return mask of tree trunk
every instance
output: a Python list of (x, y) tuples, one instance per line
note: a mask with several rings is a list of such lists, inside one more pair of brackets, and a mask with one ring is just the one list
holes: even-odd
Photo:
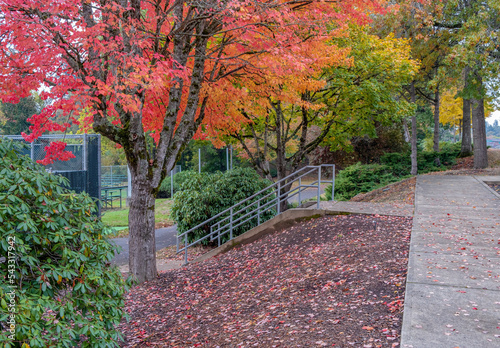
[[(278, 145), (277, 150), (278, 148), (276, 161), (277, 175), (277, 181), (281, 180), (287, 176), (286, 168), (285, 149)], [(287, 185), (284, 181), (280, 186), (279, 194), (282, 201), (280, 204), (280, 213), (285, 211), (288, 207), (287, 200), (288, 193), (291, 189), (291, 185)]]
[(462, 138), (461, 151), (458, 157), (467, 157), (472, 155), (472, 150), (471, 127), (471, 101), (463, 98), (463, 109), (462, 134)]
[(434, 124), (433, 145), (433, 149), (435, 152), (439, 152), (439, 124), (440, 110), (439, 112), (440, 104), (440, 99), (439, 86), (438, 86), (435, 93), (435, 101), (434, 120)]
[(480, 99), (471, 101), (472, 107), (473, 137), (474, 149), (473, 148), (474, 158), (474, 169), (482, 169), (488, 166), (486, 134), (484, 111), (484, 99)]
[[(462, 136), (461, 151), (458, 157), (467, 157), (472, 155), (471, 127), (471, 113), (470, 100), (463, 98), (463, 111), (462, 132)], [(467, 83), (470, 68), (464, 68), (465, 80), (465, 85), (464, 89), (468, 88), (468, 81)]]
[(403, 122), (404, 137), (406, 142), (409, 143), (411, 140), (410, 133), (408, 128), (407, 119), (404, 119)]
[[(411, 119), (411, 175), (417, 175), (418, 173), (417, 154), (417, 125), (416, 114), (414, 114)], [(414, 82), (412, 82), (411, 87), (410, 94), (411, 92), (411, 102), (414, 103), (416, 102), (416, 96)]]
[[(433, 149), (435, 152), (439, 152), (439, 120), (440, 112), (439, 107), (440, 109), (440, 101), (439, 84), (436, 89), (435, 96), (435, 101), (434, 120), (434, 124), (433, 145)], [(441, 166), (441, 164), (439, 156), (436, 156), (435, 160), (434, 162), (437, 167)]]
[[(281, 103), (276, 103), (274, 106), (276, 121), (276, 157), (277, 179), (278, 181), (286, 177), (286, 151), (285, 130), (284, 132), (285, 122), (283, 112), (281, 105)], [(288, 187), (285, 182), (280, 184), (280, 189), (277, 193), (281, 200), (280, 207), (280, 213), (288, 209), (287, 202), (287, 193), (290, 189), (288, 184)]]
[(139, 283), (157, 278), (155, 235), (155, 218), (154, 214), (155, 208), (155, 196), (149, 183), (148, 174), (148, 164), (143, 162), (144, 166), (137, 165), (136, 167), (131, 169), (131, 173), (132, 193), (130, 201), (129, 220), (129, 270)]

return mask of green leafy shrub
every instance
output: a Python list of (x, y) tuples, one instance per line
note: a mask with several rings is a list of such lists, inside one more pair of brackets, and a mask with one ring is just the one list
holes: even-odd
[[(419, 152), (417, 155), (418, 172), (421, 174), (430, 172), (443, 170), (455, 164), (455, 160), (460, 152), (460, 143), (441, 143), (441, 152), (436, 152), (432, 151), (428, 152)], [(389, 166), (391, 169), (393, 174), (397, 176), (405, 176), (410, 175), (411, 169), (411, 155), (408, 151), (407, 153), (388, 153), (383, 155), (380, 159), (381, 164)], [(441, 166), (437, 166), (435, 162), (436, 158), (439, 158)]]
[(116, 247), (107, 240), (108, 232), (95, 214), (95, 203), (87, 194), (76, 194), (64, 188), (68, 181), (63, 177), (47, 173), (43, 168), (25, 156), (19, 156), (20, 146), (0, 138), (0, 247), (1, 251), (0, 264), (0, 346), (5, 347), (94, 347), (117, 347), (122, 334), (116, 328), (123, 316), (124, 293), (128, 287), (117, 268), (110, 265), (109, 261), (113, 258)]
[[(188, 171), (184, 171), (177, 173), (173, 175), (174, 189), (174, 194), (180, 191), (182, 184), (192, 176), (198, 173), (189, 169)], [(171, 198), (171, 180), (170, 176), (164, 179), (160, 186), (159, 191), (156, 198)]]
[[(264, 180), (253, 170), (249, 168), (238, 168), (234, 170), (222, 173), (208, 174), (204, 173), (191, 175), (181, 186), (181, 191), (175, 194), (171, 212), (172, 218), (176, 221), (178, 231), (182, 233), (194, 227), (272, 184), (268, 180)], [(189, 243), (210, 233), (210, 225), (204, 225), (188, 235)], [(233, 229), (233, 236), (238, 235), (255, 226), (257, 222), (255, 219)], [(261, 222), (268, 220), (275, 215), (275, 211), (271, 210), (261, 214)], [(221, 238), (221, 242), (228, 240), (229, 234)], [(261, 194), (252, 200), (253, 202), (265, 195)], [(266, 201), (270, 201), (275, 196), (270, 195)], [(243, 214), (235, 215), (234, 219)], [(204, 245), (210, 242), (206, 239)], [(221, 219), (230, 215), (226, 214)]]
[[(380, 157), (381, 164), (374, 164), (364, 165), (360, 163), (350, 166), (341, 171), (336, 177), (335, 192), (335, 200), (348, 200), (360, 193), (365, 193), (394, 182), (399, 181), (411, 175), (411, 159), (409, 151), (404, 153), (387, 153)], [(418, 171), (420, 174), (429, 172), (445, 170), (454, 164), (456, 159), (460, 152), (460, 143), (441, 143), (441, 152), (420, 152), (417, 157)], [(327, 199), (331, 200), (331, 184), (326, 189), (325, 194)], [(440, 166), (436, 166), (436, 157), (440, 160)]]
[[(392, 174), (391, 168), (386, 165), (374, 164), (364, 165), (359, 162), (357, 164), (350, 166), (343, 170), (336, 176), (335, 185), (335, 200), (348, 200), (360, 193), (368, 192), (379, 187), (382, 187), (392, 182), (397, 181), (401, 179)], [(332, 185), (328, 185), (325, 190), (325, 193), (327, 200), (331, 200), (331, 193)]]

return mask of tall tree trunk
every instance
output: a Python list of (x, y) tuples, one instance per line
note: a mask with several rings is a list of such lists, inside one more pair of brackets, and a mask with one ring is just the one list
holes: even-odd
[[(417, 154), (417, 125), (416, 114), (414, 114), (411, 119), (411, 155), (411, 175), (417, 175), (418, 173)], [(416, 96), (414, 82), (412, 82), (410, 91), (411, 97), (411, 102), (414, 103), (416, 102)]]
[[(278, 181), (286, 177), (286, 149), (284, 125), (285, 122), (282, 108), (280, 103), (276, 103), (274, 107), (276, 114), (276, 157), (277, 179)], [(282, 201), (280, 204), (280, 212), (284, 212), (287, 208), (287, 193), (290, 189), (285, 183), (280, 184), (280, 189), (277, 193)]]
[(409, 143), (411, 140), (410, 132), (408, 128), (407, 119), (404, 119), (403, 122), (404, 138), (407, 143)]
[(439, 124), (440, 110), (439, 112), (440, 104), (440, 97), (439, 86), (438, 86), (435, 93), (435, 101), (434, 120), (434, 124), (433, 145), (433, 149), (435, 152), (439, 152)]
[[(440, 99), (439, 84), (436, 89), (435, 96), (434, 122), (433, 146), (433, 148), (434, 152), (439, 152), (439, 123), (440, 109), (439, 111), (440, 105)], [(439, 156), (436, 156), (435, 161), (435, 165), (439, 167), (441, 164)]]
[(475, 99), (471, 101), (472, 107), (473, 136), (474, 150), (473, 148), (474, 156), (474, 168), (479, 169), (486, 168), (488, 165), (487, 150), (486, 133), (484, 111), (484, 99), (475, 100)]
[[(458, 157), (467, 157), (472, 155), (471, 122), (471, 109), (470, 100), (463, 98), (463, 111), (462, 132), (462, 136), (461, 151)], [(468, 66), (464, 70), (464, 74), (465, 84), (464, 89), (468, 88), (468, 77), (470, 69)]]
[(481, 96), (481, 98), (471, 100), (473, 129), (473, 137), (474, 167), (476, 169), (486, 168), (488, 165), (487, 151), (486, 134), (485, 119), (483, 91), (483, 84), (482, 77), (477, 69), (474, 72), (475, 80), (477, 84), (477, 89), (476, 93)]
[(139, 160), (137, 165), (131, 169), (131, 173), (132, 193), (130, 201), (129, 220), (129, 269), (131, 274), (135, 276), (138, 282), (150, 281), (157, 277), (155, 235), (155, 218), (154, 214), (155, 208), (155, 194), (150, 186), (149, 169), (147, 162)]
[[(291, 187), (291, 183), (284, 182), (280, 184), (280, 188), (279, 193), (281, 201), (282, 200), (280, 204), (280, 213), (286, 211), (288, 208), (287, 197), (288, 199), (288, 192), (290, 191)], [(283, 156), (279, 161), (277, 157), (276, 163), (277, 167), (277, 175), (278, 173), (277, 179), (278, 181), (286, 177), (287, 176), (286, 169), (286, 164), (285, 159)]]

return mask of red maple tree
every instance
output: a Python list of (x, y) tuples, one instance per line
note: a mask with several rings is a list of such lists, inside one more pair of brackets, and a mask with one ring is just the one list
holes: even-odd
[[(248, 73), (255, 74), (276, 62), (272, 60), (266, 62), (264, 52), (272, 52), (272, 57), (282, 57), (287, 63), (282, 68), (292, 75), (296, 66), (304, 66), (302, 45), (313, 37), (327, 37), (331, 28), (337, 28), (350, 19), (366, 17), (368, 11), (382, 9), (376, 0), (348, 0), (340, 2), (317, 1), (253, 0), (224, 1), (124, 0), (81, 1), (63, 0), (53, 2), (34, 0), (0, 0), (0, 98), (5, 102), (16, 102), (33, 90), (42, 90), (41, 97), (52, 101), (39, 115), (33, 115), (30, 120), (33, 125), (25, 138), (31, 141), (48, 131), (64, 131), (84, 113), (94, 130), (123, 147), (131, 173), (132, 181), (129, 222), (130, 271), (140, 282), (156, 278), (154, 219), (155, 195), (161, 182), (174, 165), (187, 143), (210, 117), (223, 117), (215, 97), (221, 93), (226, 77)], [(67, 123), (57, 123), (54, 118), (56, 110), (66, 116)], [(56, 144), (48, 150), (55, 159), (61, 146)]]

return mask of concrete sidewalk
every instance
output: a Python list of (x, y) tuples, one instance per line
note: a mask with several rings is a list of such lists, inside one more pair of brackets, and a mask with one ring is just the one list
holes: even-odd
[(411, 238), (403, 322), (401, 347), (425, 348), (434, 347), (486, 348), (500, 347), (500, 196), (482, 182), (487, 180), (494, 182), (500, 178), (488, 177), (426, 175), (417, 177), (414, 221)]

